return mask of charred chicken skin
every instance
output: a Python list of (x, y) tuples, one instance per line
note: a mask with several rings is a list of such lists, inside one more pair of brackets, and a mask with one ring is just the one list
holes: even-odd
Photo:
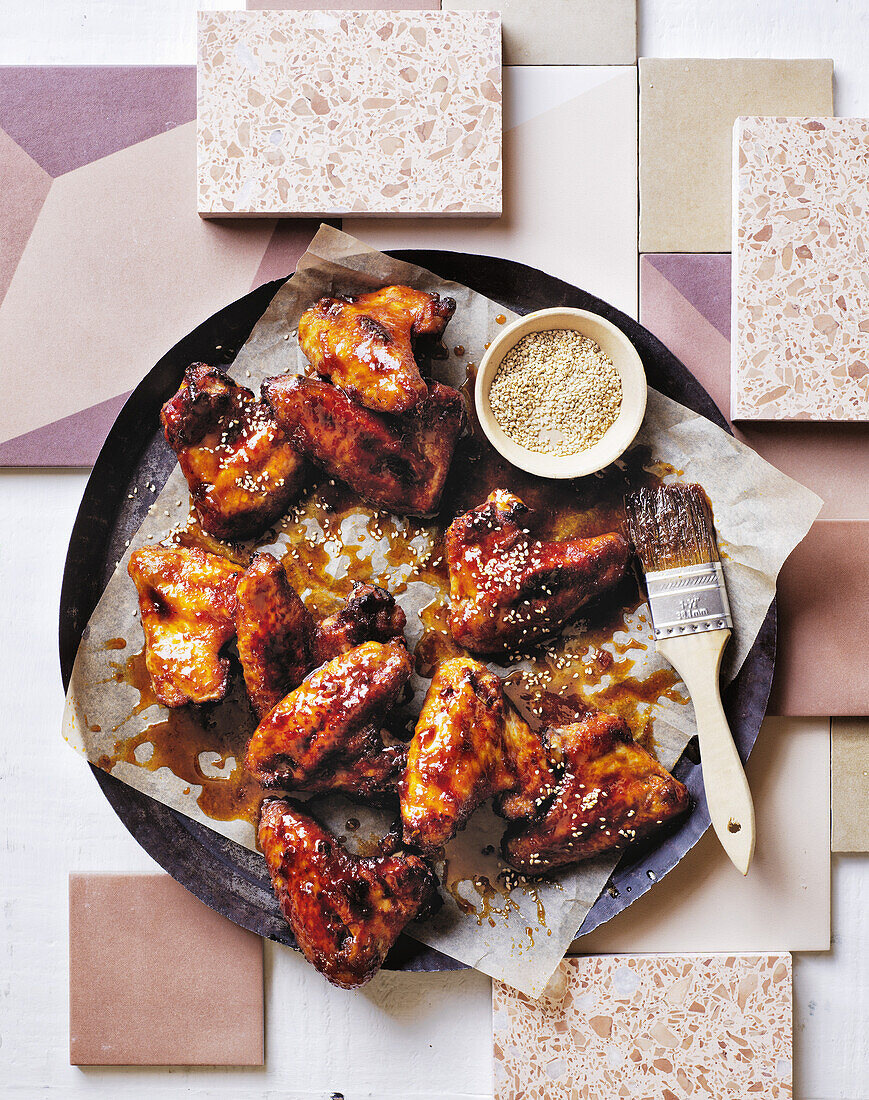
[(548, 732), (551, 753), (563, 769), (553, 799), (533, 820), (517, 823), (508, 829), (501, 846), (503, 857), (514, 868), (531, 876), (625, 847), (634, 840), (648, 835), (685, 812), (690, 802), (687, 788), (667, 772), (651, 755), (633, 741), (627, 724), (619, 717), (597, 712), (574, 724)]
[(424, 915), (438, 895), (435, 877), (423, 858), (400, 849), (391, 854), (357, 858), (340, 845), (335, 836), (319, 824), (292, 800), (267, 800), (262, 809), (258, 832), (259, 845), (266, 859), (276, 897), (306, 959), (332, 983), (345, 988), (354, 988), (374, 977), (407, 922)]
[(409, 750), (406, 770), (399, 789), (405, 842), (430, 852), (440, 848), (462, 828), (475, 809), (492, 795), (500, 796), (499, 812), (510, 819), (531, 815), (551, 790), (555, 779), (548, 765), (543, 744), (505, 699), (500, 678), (472, 658), (455, 658), (439, 665), (432, 680)]
[(464, 402), (457, 390), (436, 382), (429, 385), (427, 397), (401, 418), (363, 408), (334, 386), (318, 380), (284, 375), (265, 380), (261, 392), (274, 410), (278, 422), (296, 450), (373, 503), (400, 514), (428, 516), (437, 512), (455, 446), (464, 422)]
[(343, 608), (316, 625), (313, 647), (314, 653), (313, 665), (319, 666), (367, 640), (384, 643), (396, 641), (403, 642), (406, 616), (390, 593), (378, 586), (356, 582)]
[(219, 538), (239, 540), (254, 537), (284, 513), (303, 487), (306, 477), (305, 464), (278, 427), (270, 408), (218, 368), (195, 362), (187, 368), (180, 390), (162, 407), (161, 420), (168, 443), (175, 452), (189, 486), (195, 509), (204, 531)]
[(426, 399), (428, 391), (414, 358), (414, 338), (422, 336), (440, 337), (455, 310), (456, 301), (403, 286), (391, 286), (356, 296), (323, 297), (303, 314), (298, 325), (299, 346), (317, 372), (327, 378), (361, 404), (378, 412), (403, 414)]
[(128, 571), (138, 591), (141, 620), (145, 638), (145, 659), (157, 699), (166, 706), (177, 707), (190, 703), (205, 703), (222, 699), (227, 689), (229, 662), (220, 651), (235, 633), (236, 589), (242, 570), (227, 560), (197, 548), (153, 548), (136, 550), (130, 557)]
[(377, 723), (398, 701), (411, 672), (410, 658), (404, 645), (396, 643), (384, 644), (369, 641), (352, 649), (319, 668), (266, 715), (250, 739), (246, 759), (247, 769), (266, 787), (312, 791), (336, 789), (358, 794), (370, 794), (395, 785), (407, 755), (404, 746), (385, 747)]
[(240, 578), (237, 590), (237, 608), (235, 618), (238, 652), (250, 701), (257, 716), (260, 720), (292, 690), (299, 686), (314, 663), (312, 659), (314, 631), (314, 623), (311, 615), (288, 580), (283, 565), (270, 554), (261, 552), (254, 555), (250, 565)]
[(529, 529), (530, 511), (519, 498), (505, 490), (495, 490), (483, 504), (454, 520), (446, 533), (446, 556), (450, 574), (451, 632), (457, 642), (474, 653), (492, 654), (521, 649), (558, 632), (583, 606), (617, 584), (624, 574), (631, 553), (627, 542), (618, 532), (592, 538), (546, 543), (532, 538)]

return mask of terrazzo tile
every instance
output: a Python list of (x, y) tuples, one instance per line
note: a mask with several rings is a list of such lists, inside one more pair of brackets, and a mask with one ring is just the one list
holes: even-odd
[(443, 0), (443, 10), (499, 10), (503, 20), (504, 60), (507, 65), (615, 65), (634, 64), (636, 60), (637, 0)]
[(746, 768), (757, 816), (757, 846), (749, 875), (741, 877), (734, 870), (711, 828), (671, 872), (609, 922), (573, 942), (570, 954), (721, 951), (740, 952), (803, 951), (822, 952), (830, 949), (830, 719), (766, 718)]
[(198, 13), (198, 210), (203, 216), (384, 214), (495, 215), (501, 212), (501, 104), (500, 17), (496, 12), (260, 11)]
[(495, 1100), (628, 1100), (675, 1100), (689, 1096), (706, 1096), (721, 1100), (781, 1100), (792, 1096), (792, 968), (790, 955), (639, 956), (627, 955), (565, 960), (543, 998), (537, 1002), (495, 981), (493, 989)]
[(640, 98), (640, 251), (645, 252), (725, 252), (731, 249), (731, 155), (733, 123), (739, 115), (829, 115), (833, 114), (832, 61), (824, 60), (726, 59), (639, 59)]
[[(661, 254), (640, 257), (640, 320), (688, 367), (727, 417), (730, 409), (731, 371), (730, 325), (731, 319), (731, 257), (727, 254)], [(824, 501), (821, 519), (869, 519), (869, 431), (860, 423), (756, 422), (745, 421), (733, 426), (735, 436), (750, 446), (770, 463), (816, 492)], [(831, 708), (823, 713), (835, 713), (836, 680), (828, 687)]]
[(869, 718), (856, 718), (850, 719), (834, 718), (832, 723), (831, 768), (832, 825), (832, 850), (836, 852), (869, 852), (869, 819), (865, 810), (869, 802)]
[(869, 119), (791, 118), (740, 118), (734, 129), (734, 321), (732, 411), (733, 419), (869, 421), (869, 283), (866, 260), (869, 243)]
[(500, 219), (365, 219), (343, 218), (343, 229), (379, 249), (412, 248), (449, 250), (509, 258), (539, 268), (601, 297), (635, 317), (637, 306), (637, 119), (636, 68), (587, 66), (513, 66), (504, 68), (504, 212)]
[(76, 1065), (259, 1065), (263, 1064), (263, 975), (261, 939), (215, 913), (167, 875), (73, 874), (69, 878), (70, 1013), (70, 1063)]

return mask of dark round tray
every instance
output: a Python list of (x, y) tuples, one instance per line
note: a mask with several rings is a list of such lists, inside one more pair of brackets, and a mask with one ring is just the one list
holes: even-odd
[[(212, 316), (171, 349), (144, 378), (123, 407), (101, 451), (87, 485), (70, 540), (61, 593), (59, 632), (61, 672), (66, 690), (81, 635), (129, 539), (143, 521), (151, 493), (130, 494), (133, 486), (163, 485), (176, 462), (159, 428), (160, 406), (175, 392), (190, 361), (230, 364), (282, 282), (268, 283)], [(295, 941), (277, 906), (262, 857), (124, 784), (97, 768), (92, 769), (102, 791), (133, 836), (174, 878), (212, 908), (249, 930), (295, 947)], [(588, 293), (525, 265), (502, 259), (440, 251), (400, 250), (391, 254), (474, 289), (519, 314), (557, 305), (585, 308), (609, 319), (630, 338), (642, 358), (650, 385), (726, 430), (728, 425), (707, 392), (666, 347), (636, 321)], [(696, 745), (690, 744), (673, 772), (690, 790), (694, 804), (690, 815), (658, 845), (626, 852), (578, 933), (591, 931), (637, 899), (681, 860), (710, 825)], [(724, 693), (724, 704), (742, 759), (748, 759), (764, 715), (775, 663), (776, 612), (774, 604), (738, 676)], [(409, 970), (452, 969), (463, 965), (402, 935), (386, 966)]]

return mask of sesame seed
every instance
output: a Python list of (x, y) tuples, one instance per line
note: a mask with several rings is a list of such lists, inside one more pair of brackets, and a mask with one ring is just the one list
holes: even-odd
[(507, 435), (518, 444), (535, 452), (565, 456), (587, 449), (600, 439), (617, 418), (622, 402), (621, 381), (616, 367), (596, 342), (572, 330), (561, 329), (530, 333), (525, 336), (504, 357), (490, 387), (489, 400), (495, 418)]

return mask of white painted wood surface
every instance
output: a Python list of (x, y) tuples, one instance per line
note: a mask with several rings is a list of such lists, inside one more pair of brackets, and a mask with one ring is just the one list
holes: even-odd
[[(261, 1070), (76, 1069), (67, 1065), (67, 874), (73, 870), (149, 871), (157, 868), (116, 819), (81, 761), (58, 745), (62, 700), (57, 657), (57, 608), (66, 544), (86, 478), (81, 472), (0, 472), (0, 901), (0, 1094), (16, 1100), (33, 1097), (238, 1097), (327, 1100), (335, 1090), (350, 1100), (485, 1100), (491, 1096), (490, 983), (476, 973), (419, 976), (382, 974), (357, 997), (331, 989), (292, 953), (267, 945), (267, 1066)], [(640, 0), (640, 53), (652, 56), (831, 56), (835, 61), (837, 113), (869, 114), (869, 3), (865, 0), (819, 0), (796, 5), (787, 0)], [(866, 856), (837, 856), (833, 862), (833, 951), (797, 957), (795, 964), (795, 1095), (801, 1100), (867, 1100), (869, 1096), (869, 968), (867, 964), (869, 869)], [(190, 63), (194, 57), (195, 0), (0, 0), (0, 64)], [(236, 7), (232, 0), (210, 0), (210, 7)]]

